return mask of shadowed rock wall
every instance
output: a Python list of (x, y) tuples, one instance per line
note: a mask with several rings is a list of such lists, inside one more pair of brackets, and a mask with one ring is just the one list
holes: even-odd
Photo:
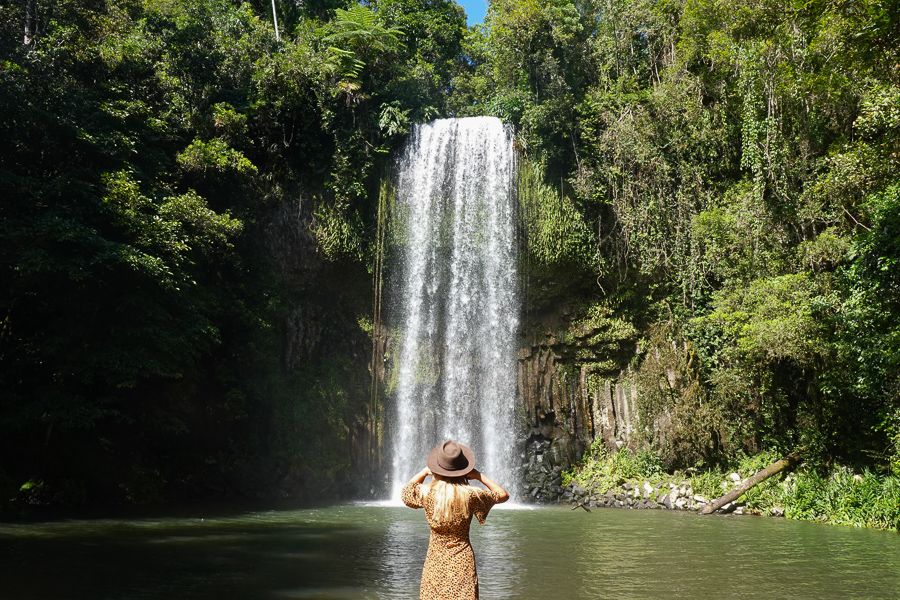
[(593, 306), (561, 318), (549, 316), (532, 321), (532, 327), (518, 353), (518, 397), (526, 442), (523, 458), (526, 497), (539, 501), (555, 500), (562, 494), (561, 473), (579, 459), (595, 440), (600, 439), (610, 450), (633, 444), (636, 418), (636, 388), (627, 365), (634, 353), (635, 332), (630, 325), (618, 319), (602, 306)]

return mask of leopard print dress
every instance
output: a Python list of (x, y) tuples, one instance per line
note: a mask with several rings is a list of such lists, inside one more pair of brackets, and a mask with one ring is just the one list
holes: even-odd
[(426, 519), (431, 530), (429, 545), (422, 573), (420, 589), (420, 600), (477, 600), (479, 596), (475, 559), (469, 536), (470, 523), (473, 515), (483, 524), (491, 507), (498, 502), (498, 495), (493, 492), (473, 487), (469, 499), (467, 514), (458, 516), (449, 523), (436, 523), (433, 518), (435, 501), (432, 493), (423, 493), (421, 484), (408, 484), (402, 491), (402, 501), (411, 508), (424, 508)]

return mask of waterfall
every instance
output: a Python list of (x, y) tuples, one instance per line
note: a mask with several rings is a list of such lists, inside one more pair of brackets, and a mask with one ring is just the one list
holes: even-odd
[(414, 127), (398, 167), (393, 226), (398, 248), (389, 298), (399, 343), (394, 362), (393, 410), (388, 428), (392, 455), (394, 498), (398, 498), (401, 485), (422, 466), (430, 447), (449, 437), (473, 447), (478, 468), (509, 488), (515, 499), (519, 453), (515, 422), (516, 385), (515, 354), (520, 309), (517, 270), (515, 159), (512, 130), (494, 117), (439, 120)]

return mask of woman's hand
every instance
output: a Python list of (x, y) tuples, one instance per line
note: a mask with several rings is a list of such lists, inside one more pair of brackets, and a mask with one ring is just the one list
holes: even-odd
[(478, 471), (473, 469), (468, 476), (471, 479), (475, 478), (479, 481), (491, 491), (495, 493), (498, 503), (506, 502), (509, 498), (509, 494), (504, 488), (487, 476)]
[(422, 470), (412, 477), (412, 479), (406, 485), (415, 484), (419, 484), (423, 483), (428, 476), (432, 476), (431, 470), (426, 466)]

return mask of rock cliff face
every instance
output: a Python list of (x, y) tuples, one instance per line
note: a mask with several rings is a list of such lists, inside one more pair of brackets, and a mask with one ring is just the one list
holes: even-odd
[(561, 473), (579, 459), (596, 439), (613, 450), (633, 443), (636, 419), (636, 390), (628, 369), (629, 362), (634, 353), (635, 333), (633, 327), (613, 315), (604, 306), (591, 306), (567, 315), (543, 315), (531, 318), (529, 328), (518, 354), (518, 391), (525, 442), (524, 459), (525, 497), (538, 501), (556, 501), (562, 494)]
[[(313, 489), (317, 497), (343, 494), (370, 495), (372, 472), (377, 466), (372, 456), (373, 438), (371, 385), (372, 342), (358, 319), (372, 312), (372, 281), (364, 265), (357, 260), (326, 257), (317, 244), (313, 230), (313, 200), (294, 197), (274, 206), (261, 234), (278, 277), (272, 326), (273, 365), (266, 381), (270, 389), (266, 436), (271, 442), (271, 455), (262, 466), (254, 466), (254, 477), (283, 497), (302, 498)], [(279, 351), (278, 368), (274, 368), (275, 351)]]

